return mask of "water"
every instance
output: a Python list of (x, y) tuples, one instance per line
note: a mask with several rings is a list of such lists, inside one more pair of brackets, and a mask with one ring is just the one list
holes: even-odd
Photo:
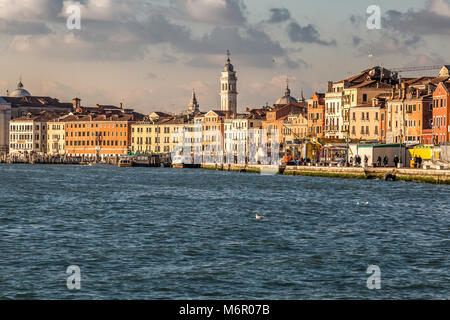
[[(0, 299), (290, 299), (394, 299), (450, 299), (449, 226), (449, 187), (425, 184), (282, 176), (274, 176), (185, 169), (2, 165), (0, 169)], [(69, 291), (66, 285), (68, 265), (78, 265), (81, 269), (81, 291)], [(366, 268), (373, 264), (381, 268), (381, 290), (368, 290)], [(267, 218), (255, 220), (255, 211)]]

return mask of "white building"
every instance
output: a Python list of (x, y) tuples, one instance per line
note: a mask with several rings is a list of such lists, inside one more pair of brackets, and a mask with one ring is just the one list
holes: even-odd
[[(252, 114), (246, 115), (242, 114), (230, 119), (225, 119), (224, 124), (224, 151), (227, 158), (227, 163), (236, 163), (243, 164), (248, 161), (250, 150), (250, 144), (259, 145), (259, 137), (262, 126), (262, 120), (260, 116), (256, 114)], [(250, 141), (251, 138), (254, 141)]]
[(45, 155), (47, 147), (47, 122), (56, 116), (52, 113), (43, 112), (40, 114), (33, 117), (30, 113), (26, 116), (10, 120), (9, 131), (9, 135), (10, 139), (9, 144), (9, 153), (19, 155), (31, 155), (29, 154)]
[(4, 99), (0, 97), (0, 159), (4, 158), (8, 152), (9, 138), (9, 122), (11, 118), (11, 105), (4, 100)]
[(346, 81), (335, 82), (337, 83), (328, 82), (328, 89), (325, 95), (325, 138), (332, 138), (343, 139), (344, 135), (342, 131), (343, 119), (343, 110), (342, 110), (344, 94), (344, 89), (347, 85)]
[(233, 66), (230, 61), (230, 55), (228, 51), (228, 57), (227, 62), (225, 65), (224, 70), (221, 74), (221, 90), (220, 94), (221, 98), (221, 111), (230, 111), (237, 114), (237, 94), (238, 96), (237, 87), (237, 80), (236, 73)]

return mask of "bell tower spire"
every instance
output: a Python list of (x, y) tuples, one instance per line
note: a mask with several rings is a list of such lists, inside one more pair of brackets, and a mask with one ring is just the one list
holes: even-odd
[(221, 82), (221, 90), (220, 94), (221, 98), (221, 110), (226, 111), (230, 111), (237, 114), (237, 94), (238, 96), (237, 87), (237, 82), (236, 71), (234, 71), (234, 67), (231, 63), (231, 54), (229, 50), (227, 50), (227, 61), (225, 65), (224, 70), (222, 71), (220, 80)]
[(196, 98), (195, 89), (193, 89), (191, 99), (188, 108), (188, 113), (194, 115), (200, 112), (199, 109), (199, 105)]

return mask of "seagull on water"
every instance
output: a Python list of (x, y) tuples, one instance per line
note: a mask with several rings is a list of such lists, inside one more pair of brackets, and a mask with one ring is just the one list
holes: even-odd
[(264, 216), (260, 216), (257, 212), (255, 215), (256, 219), (261, 220), (259, 219), (264, 219)]

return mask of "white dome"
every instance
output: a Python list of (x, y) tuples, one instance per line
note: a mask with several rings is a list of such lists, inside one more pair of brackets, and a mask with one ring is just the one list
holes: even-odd
[(297, 103), (298, 101), (298, 100), (290, 96), (284, 96), (277, 100), (275, 104), (279, 105), (293, 103)]
[(278, 105), (282, 105), (292, 103), (296, 103), (299, 101), (290, 95), (290, 91), (289, 87), (286, 87), (285, 94), (284, 96), (277, 100), (275, 104)]
[(9, 97), (22, 97), (31, 96), (30, 92), (24, 89), (24, 87), (21, 81), (18, 84), (17, 89), (13, 91), (9, 94)]

